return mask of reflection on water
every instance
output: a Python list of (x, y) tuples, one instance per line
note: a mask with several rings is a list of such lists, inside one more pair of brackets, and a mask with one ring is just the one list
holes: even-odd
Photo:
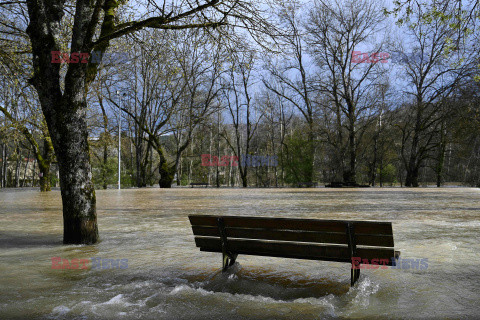
[[(464, 188), (440, 189), (233, 189), (186, 189), (141, 189), (97, 191), (98, 220), (101, 242), (90, 246), (65, 246), (61, 244), (63, 228), (60, 193), (55, 191), (49, 193), (4, 191), (0, 193), (0, 318), (85, 319), (252, 319), (387, 318), (441, 318), (476, 317), (480, 312), (479, 265), (480, 190)], [(231, 272), (221, 273), (221, 254), (200, 252), (195, 246), (187, 215), (191, 213), (392, 221), (396, 248), (401, 251), (403, 258), (428, 259), (428, 270), (405, 269), (364, 270), (357, 285), (351, 289), (349, 265), (340, 263), (250, 256), (240, 256)], [(55, 270), (51, 268), (51, 257), (67, 259), (128, 259), (128, 269)]]

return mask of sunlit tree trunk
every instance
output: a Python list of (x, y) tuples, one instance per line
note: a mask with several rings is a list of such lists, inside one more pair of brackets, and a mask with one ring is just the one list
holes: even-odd
[[(86, 64), (70, 64), (65, 79), (65, 88), (63, 94), (60, 83), (60, 64), (51, 62), (53, 52), (59, 49), (58, 40), (60, 36), (59, 26), (64, 14), (63, 1), (55, 1), (48, 4), (42, 1), (27, 1), (30, 20), (27, 30), (32, 45), (34, 73), (31, 82), (37, 91), (55, 151), (60, 172), (60, 182), (63, 208), (64, 230), (64, 243), (68, 244), (95, 243), (98, 239), (98, 232), (96, 216), (96, 200), (90, 165), (86, 113), (87, 109)], [(89, 41), (85, 39), (90, 19), (95, 10), (95, 6), (87, 6), (80, 0), (77, 4), (77, 10), (73, 29), (72, 52), (84, 52), (90, 48), (84, 46)]]

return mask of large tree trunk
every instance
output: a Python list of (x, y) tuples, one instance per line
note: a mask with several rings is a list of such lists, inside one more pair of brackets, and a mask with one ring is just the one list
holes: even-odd
[(418, 172), (419, 172), (418, 168), (415, 168), (407, 170), (407, 174), (405, 184), (406, 187), (417, 187), (419, 186), (418, 179)]
[(166, 162), (162, 162), (159, 168), (160, 179), (159, 180), (159, 187), (162, 188), (171, 188), (174, 178), (174, 171), (170, 165), (169, 167)]
[(243, 174), (241, 172), (242, 187), (246, 188), (247, 186), (248, 188), (247, 178), (247, 174), (246, 169)]
[(405, 186), (408, 187), (418, 187), (419, 185), (418, 181), (419, 171), (419, 167), (415, 162), (413, 159), (413, 163), (411, 160), (409, 165), (407, 168), (407, 174), (405, 182)]
[(157, 153), (158, 153), (160, 158), (159, 171), (160, 176), (159, 183), (159, 187), (162, 188), (171, 188), (172, 182), (173, 184), (175, 169), (175, 165), (171, 166), (168, 165), (167, 160), (164, 155), (163, 150), (159, 144), (157, 144), (157, 149), (156, 147)]
[[(64, 244), (91, 244), (98, 241), (98, 231), (96, 215), (96, 205), (95, 190), (93, 185), (89, 155), (88, 134), (86, 120), (86, 101), (81, 90), (73, 100), (68, 97), (60, 98), (59, 102), (54, 100), (48, 93), (42, 91), (43, 87), (39, 86), (38, 92), (41, 93), (42, 108), (46, 118), (59, 167), (61, 192), (63, 208), (64, 230)], [(39, 164), (40, 172), (44, 171), (40, 182), (47, 192), (49, 188), (50, 165)]]
[[(78, 102), (67, 99), (65, 99), (64, 106), (72, 106), (69, 108), (56, 108), (62, 110), (58, 113), (63, 125), (50, 125), (49, 129), (52, 135), (60, 172), (60, 182), (63, 206), (64, 228), (64, 243), (78, 244), (82, 243), (89, 244), (97, 242), (98, 238), (98, 231), (96, 215), (96, 202), (94, 186), (91, 179), (92, 178), (89, 155), (88, 136), (86, 121), (86, 105), (85, 100)], [(77, 110), (77, 112), (72, 112), (69, 110)]]
[[(63, 207), (64, 229), (64, 244), (91, 244), (98, 241), (98, 232), (96, 214), (96, 200), (90, 165), (86, 116), (87, 105), (86, 101), (87, 89), (86, 79), (87, 65), (83, 63), (69, 64), (65, 79), (64, 92), (62, 92), (60, 72), (60, 64), (51, 62), (52, 51), (59, 51), (60, 23), (64, 14), (64, 3), (60, 1), (45, 2), (37, 1), (27, 1), (30, 21), (27, 30), (32, 46), (34, 72), (31, 82), (36, 89), (52, 140), (58, 163), (60, 174), (60, 183)], [(95, 9), (94, 6), (88, 6), (80, 1), (77, 3), (71, 48), (71, 52), (90, 52), (90, 48), (83, 46), (89, 40), (84, 38), (94, 36), (88, 33), (90, 20)]]

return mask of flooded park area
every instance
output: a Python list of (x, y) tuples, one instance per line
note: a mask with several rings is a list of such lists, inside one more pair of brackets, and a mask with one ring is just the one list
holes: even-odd
[[(480, 188), (405, 188), (329, 189), (325, 188), (287, 189), (146, 188), (121, 190), (101, 190), (96, 192), (100, 242), (94, 245), (62, 245), (63, 225), (60, 191), (49, 192), (1, 190), (0, 198), (0, 319), (269, 319), (388, 318), (402, 319), (447, 318), (476, 318), (480, 312), (479, 264), (480, 240)], [(424, 261), (420, 268), (412, 264), (402, 268), (363, 270), (356, 285), (350, 288), (350, 265), (346, 263), (239, 255), (236, 264), (226, 273), (221, 272), (221, 253), (201, 252), (196, 248), (188, 214), (201, 214), (382, 221), (392, 222), (396, 250), (401, 251), (401, 258)], [(55, 268), (54, 258), (73, 260), (89, 259), (86, 268)], [(101, 266), (94, 263), (101, 260), (120, 262)]]

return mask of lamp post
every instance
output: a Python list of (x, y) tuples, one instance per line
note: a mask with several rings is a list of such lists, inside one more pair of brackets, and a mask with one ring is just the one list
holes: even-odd
[[(118, 188), (120, 191), (121, 187), (121, 110), (119, 107), (118, 124)], [(121, 106), (120, 93), (121, 92), (117, 90), (116, 92), (117, 96), (119, 99), (120, 106)]]

